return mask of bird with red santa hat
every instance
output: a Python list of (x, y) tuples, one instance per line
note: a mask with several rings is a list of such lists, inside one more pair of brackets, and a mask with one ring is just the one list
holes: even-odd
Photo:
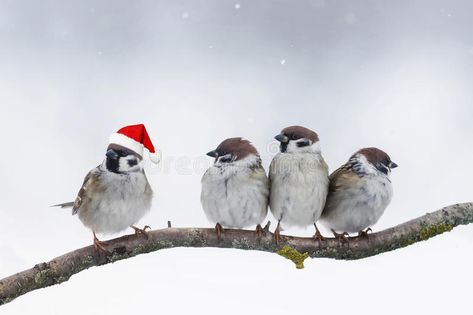
[(95, 249), (107, 251), (104, 243), (98, 240), (96, 233), (105, 234), (119, 233), (129, 227), (133, 228), (137, 234), (146, 234), (147, 225), (142, 230), (134, 225), (150, 210), (153, 192), (148, 181), (143, 168), (143, 152), (145, 147), (149, 152), (149, 157), (152, 162), (159, 163), (160, 157), (156, 151), (144, 125), (139, 124), (124, 127), (111, 135), (105, 158), (103, 162), (87, 174), (75, 201), (56, 205), (62, 207), (72, 207), (72, 215), (77, 214), (82, 223), (92, 231)]

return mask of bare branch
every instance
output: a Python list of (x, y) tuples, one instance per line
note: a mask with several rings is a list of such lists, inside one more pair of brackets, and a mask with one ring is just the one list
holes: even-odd
[[(311, 258), (320, 257), (349, 260), (359, 259), (405, 247), (451, 230), (458, 225), (465, 225), (473, 222), (473, 203), (464, 203), (450, 206), (386, 230), (371, 234), (367, 237), (351, 238), (348, 243), (340, 243), (337, 239), (329, 238), (324, 241), (319, 241), (312, 238), (306, 238), (287, 236), (282, 235), (278, 244), (273, 243), (273, 234), (268, 231), (269, 225), (264, 229), (265, 233), (262, 237), (258, 237), (255, 231), (241, 230), (224, 230), (221, 239), (217, 237), (214, 229), (192, 228), (170, 228), (146, 232), (148, 237), (137, 235), (129, 235), (105, 242), (110, 253), (95, 250), (93, 246), (82, 248), (56, 258), (49, 262), (38, 264), (31, 269), (15, 274), (0, 281), (0, 305), (7, 303), (20, 296), (34, 290), (65, 282), (73, 275), (91, 267), (103, 265), (128, 258), (162, 249), (180, 247), (205, 247), (230, 248), (278, 253), (286, 257), (285, 252), (289, 253), (291, 257), (287, 257), (301, 265), (306, 252)], [(303, 253), (300, 257), (296, 252)]]

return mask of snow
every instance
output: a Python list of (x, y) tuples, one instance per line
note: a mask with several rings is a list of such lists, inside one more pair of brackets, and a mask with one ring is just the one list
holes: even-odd
[(437, 313), (468, 314), (470, 295), (468, 284), (473, 281), (472, 273), (466, 268), (455, 268), (459, 261), (472, 262), (473, 252), (471, 242), (461, 238), (461, 231), (447, 235), (409, 248), (360, 261), (337, 261), (325, 259), (306, 260), (306, 269), (297, 270), (292, 263), (275, 254), (223, 249), (172, 249), (141, 256), (102, 267), (93, 268), (74, 276), (66, 283), (46, 289), (32, 292), (1, 308), (7, 314), (24, 314), (29, 312), (34, 304), (36, 314), (102, 314), (111, 312), (125, 314), (147, 312), (199, 313), (216, 314), (284, 314), (333, 313), (364, 314), (368, 312), (388, 314), (423, 313), (428, 309)]

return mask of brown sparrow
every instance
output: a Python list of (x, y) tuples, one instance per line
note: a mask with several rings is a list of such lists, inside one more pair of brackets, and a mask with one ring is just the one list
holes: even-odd
[(281, 225), (288, 226), (306, 227), (313, 224), (316, 229), (315, 239), (323, 239), (315, 223), (319, 218), (324, 207), (328, 190), (328, 167), (322, 156), (319, 138), (316, 132), (300, 126), (292, 126), (283, 129), (281, 133), (274, 138), (280, 142), (280, 152), (272, 160), (269, 173), (271, 187), (270, 198), (270, 208), (273, 215), (279, 221), (275, 233), (275, 238), (278, 242)]
[(361, 235), (367, 235), (367, 231), (363, 229), (369, 228), (375, 224), (380, 218), (391, 201), (393, 194), (393, 190), (390, 178), (391, 169), (395, 168), (399, 165), (391, 161), (390, 157), (380, 149), (374, 148), (364, 148), (355, 153), (349, 160), (349, 161), (331, 174), (330, 179), (329, 193), (327, 199), (320, 221), (325, 226), (331, 229), (335, 236), (346, 241), (347, 234), (357, 232)]
[(142, 230), (134, 226), (150, 209), (153, 193), (143, 169), (142, 162), (143, 148), (146, 147), (150, 153), (150, 158), (154, 163), (159, 163), (159, 158), (143, 124), (124, 127), (110, 137), (110, 143), (107, 149), (105, 161), (89, 172), (86, 177), (75, 201), (73, 202), (56, 205), (62, 207), (72, 206), (72, 215), (76, 214), (85, 226), (92, 230), (94, 238), (94, 245), (97, 249), (106, 250), (102, 243), (96, 238), (96, 233), (112, 234), (120, 232), (131, 226), (137, 233), (145, 234), (146, 227)]
[(241, 138), (231, 138), (225, 140), (214, 150), (206, 154), (215, 159), (214, 163), (204, 174), (202, 180), (201, 202), (204, 211), (209, 221), (216, 225), (217, 235), (221, 235), (222, 227), (235, 228), (242, 228), (257, 225), (258, 235), (262, 232), (260, 225), (267, 215), (267, 209), (269, 192), (268, 181), (265, 171), (261, 163), (261, 159), (255, 147), (248, 141)]

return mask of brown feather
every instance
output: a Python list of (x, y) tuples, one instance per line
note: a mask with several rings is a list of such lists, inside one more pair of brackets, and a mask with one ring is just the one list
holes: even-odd
[(104, 191), (106, 189), (98, 187), (99, 183), (98, 178), (99, 180), (99, 173), (95, 172), (96, 168), (87, 174), (75, 200), (73, 205), (72, 214), (75, 215), (83, 204), (88, 201), (88, 196), (87, 191), (90, 190), (94, 191), (96, 193)]
[(368, 147), (370, 148), (364, 148), (356, 152), (355, 155), (358, 154), (363, 154), (366, 158), (371, 164), (375, 165), (378, 163), (386, 162), (390, 162), (391, 160), (388, 154), (381, 150), (377, 148), (373, 147)]
[(216, 151), (221, 155), (231, 154), (237, 157), (236, 160), (240, 160), (246, 157), (251, 154), (254, 155), (259, 156), (258, 152), (254, 146), (249, 141), (239, 137), (236, 138), (230, 138), (225, 140), (217, 147)]
[(330, 175), (329, 193), (331, 193), (342, 190), (350, 189), (351, 187), (355, 187), (360, 178), (360, 176), (351, 170), (350, 164), (345, 164)]
[(313, 144), (314, 143), (319, 141), (319, 137), (317, 133), (307, 128), (300, 126), (292, 126), (282, 129), (282, 133), (290, 139), (293, 140), (304, 138), (311, 140)]

